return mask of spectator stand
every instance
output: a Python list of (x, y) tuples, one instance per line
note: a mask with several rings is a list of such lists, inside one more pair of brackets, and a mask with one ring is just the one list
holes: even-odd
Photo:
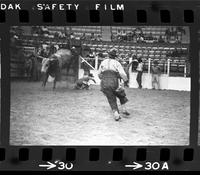
[[(101, 61), (107, 57), (107, 53), (110, 48), (115, 47), (118, 51), (119, 55), (118, 59), (125, 67), (131, 60), (131, 55), (135, 55), (142, 58), (144, 64), (143, 83), (143, 87), (151, 89), (151, 66), (153, 60), (157, 60), (162, 71), (161, 80), (161, 89), (171, 89), (175, 88), (178, 90), (190, 90), (190, 86), (184, 87), (191, 83), (185, 83), (184, 81), (190, 82), (190, 70), (189, 47), (189, 38), (186, 37), (187, 29), (184, 27), (135, 27), (112, 27), (103, 30), (101, 26), (87, 26), (59, 27), (45, 27), (37, 27), (31, 30), (27, 29), (28, 32), (24, 33), (20, 28), (15, 29), (12, 35), (15, 41), (15, 45), (20, 46), (39, 48), (42, 44), (53, 45), (58, 45), (63, 48), (69, 48), (72, 42), (81, 42), (81, 47), (82, 57), (79, 61), (79, 77), (84, 74), (83, 65), (85, 65), (85, 70), (93, 72), (98, 84), (98, 81), (97, 71)], [(131, 71), (130, 68), (131, 80), (130, 87), (137, 87), (135, 80), (136, 73)], [(180, 80), (180, 86), (173, 87), (172, 85), (173, 79)], [(102, 31), (107, 30), (106, 36), (108, 36), (106, 40), (102, 41)], [(111, 34), (108, 34), (110, 30)]]
[[(146, 88), (151, 89), (151, 67), (154, 60), (158, 61), (162, 72), (161, 79), (161, 89), (167, 89), (186, 90), (190, 90), (190, 76), (188, 71), (188, 67), (190, 67), (188, 59), (189, 55), (189, 44), (173, 43), (143, 43), (134, 43), (130, 44), (126, 43), (110, 42), (84, 41), (83, 45), (88, 47), (95, 56), (92, 59), (88, 54), (85, 58), (95, 69), (92, 70), (96, 76), (99, 65), (101, 61), (106, 58), (106, 53), (110, 48), (114, 47), (118, 49), (119, 56), (119, 60), (122, 64), (123, 62), (130, 63), (131, 61), (130, 55), (134, 54), (138, 57), (141, 57), (144, 63), (143, 83), (143, 87)], [(130, 83), (130, 87), (135, 88), (137, 87), (136, 78), (136, 73), (130, 69), (130, 76), (131, 80)], [(179, 82), (180, 87), (173, 84), (175, 82)], [(98, 77), (96, 82), (99, 82)]]

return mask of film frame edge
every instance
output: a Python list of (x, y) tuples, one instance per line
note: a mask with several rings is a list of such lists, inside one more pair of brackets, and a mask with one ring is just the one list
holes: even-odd
[[(192, 99), (194, 99), (194, 102), (190, 102), (193, 103), (195, 107), (193, 109), (192, 114), (195, 116), (191, 116), (190, 123), (191, 121), (190, 128), (190, 144), (187, 146), (180, 147), (178, 146), (154, 146), (156, 147), (142, 145), (141, 147), (146, 149), (147, 153), (150, 152), (155, 148), (159, 147), (162, 148), (166, 148), (166, 147), (170, 149), (170, 156), (173, 152), (174, 153), (179, 156), (174, 156), (174, 167), (179, 164), (179, 170), (186, 170), (191, 168), (192, 166), (189, 161), (187, 164), (187, 158), (183, 158), (184, 157), (183, 154), (188, 155), (192, 154), (192, 151), (194, 155), (194, 159), (192, 159), (194, 162), (194, 160), (199, 161), (199, 148), (197, 143), (196, 145), (198, 134), (196, 134), (196, 133), (198, 129), (197, 125), (197, 121), (196, 123), (198, 117), (198, 113), (195, 112), (199, 111), (199, 106), (198, 108), (199, 99), (196, 98), (195, 95), (200, 93), (196, 91), (199, 89), (195, 86), (198, 84), (196, 80), (197, 76), (199, 78), (196, 74), (195, 76), (194, 74), (198, 73), (199, 67), (196, 66), (194, 66), (193, 75), (194, 75), (195, 79), (192, 83), (192, 86), (196, 93), (192, 92), (191, 93)], [(8, 151), (9, 159), (10, 161), (13, 150), (17, 151), (14, 153), (16, 157), (16, 161), (14, 158), (13, 161), (14, 164), (18, 162), (18, 152), (20, 147), (24, 148), (29, 148), (30, 157), (31, 159), (31, 154), (33, 157), (33, 152), (31, 151), (32, 149), (34, 150), (38, 148), (40, 149), (43, 148), (50, 147), (48, 146), (38, 146), (34, 148), (30, 148), (32, 147), (30, 146), (27, 147), (26, 145), (14, 147), (16, 146), (8, 146), (9, 144), (9, 139), (8, 133), (10, 132), (7, 128), (6, 135), (7, 139), (2, 139), (5, 140), (1, 143), (5, 143), (1, 146), (4, 148), (7, 147), (11, 150)], [(198, 25), (196, 28), (195, 24), (199, 24), (199, 20), (198, 22), (197, 17), (195, 14), (199, 14), (195, 11), (199, 8), (195, 8), (194, 13), (194, 21), (190, 23), (184, 23), (183, 21), (183, 23), (179, 21), (178, 24), (182, 26), (183, 25), (188, 26), (185, 24), (188, 24), (190, 26), (190, 30), (195, 31), (195, 33), (190, 35), (192, 35), (190, 42), (191, 40), (191, 45), (192, 43), (192, 37), (197, 45), (197, 38), (194, 37), (197, 35), (197, 30), (199, 29)], [(147, 22), (142, 24), (142, 25), (151, 24), (150, 20), (149, 22), (149, 17), (152, 11), (151, 10), (152, 6), (148, 3), (147, 2), (147, 7), (143, 9), (148, 9), (147, 12), (148, 13)], [(70, 147), (77, 148), (78, 152), (80, 152), (87, 157), (89, 157), (88, 154), (88, 148), (82, 148), (86, 151), (79, 151), (79, 146), (68, 146)], [(64, 147), (69, 147), (67, 146), (60, 146), (62, 147), (53, 146), (52, 149), (53, 152), (57, 152), (57, 149), (55, 148), (61, 148), (62, 151), (64, 151)], [(126, 148), (129, 148), (126, 146), (123, 150), (123, 147), (119, 146), (111, 146), (110, 149), (113, 147), (120, 148), (122, 148), (123, 152), (126, 152)], [(8, 26), (12, 26), (12, 22), (10, 17), (8, 14)], [(31, 170), (32, 169), (32, 165), (28, 165), (30, 161), (27, 161), (28, 164), (24, 163), (24, 168), (28, 166)], [(135, 153), (132, 155), (136, 155), (136, 151), (138, 147), (139, 146), (134, 146), (132, 150), (136, 150), (132, 152)], [(128, 22), (127, 16), (123, 15), (125, 19), (125, 23), (126, 21), (129, 27), (130, 26), (130, 22)], [(92, 148), (99, 148), (100, 152), (102, 152), (101, 149), (101, 147), (97, 146), (88, 146)], [(196, 55), (197, 57), (197, 47), (194, 47), (195, 53), (192, 53), (192, 55)], [(181, 10), (182, 6), (180, 9), (181, 14), (177, 15), (180, 17), (183, 16), (183, 10)], [(110, 17), (109, 19), (111, 20), (112, 18), (112, 12), (108, 12), (108, 13)], [(6, 155), (6, 160), (2, 162), (3, 164), (7, 162), (8, 160), (7, 154)], [(172, 22), (173, 25), (176, 20), (174, 20), (173, 16), (171, 16)], [(15, 21), (15, 26), (17, 23), (21, 26), (25, 24), (23, 23), (19, 23)], [(57, 157), (53, 157), (56, 156), (53, 153), (53, 156), (52, 160), (57, 160)], [(81, 24), (85, 22), (81, 22), (80, 22), (78, 14), (77, 21), (78, 22)], [(41, 151), (37, 150), (37, 151), (40, 155), (39, 154), (38, 158), (41, 157)], [(166, 25), (158, 21), (158, 24), (162, 24), (160, 25), (162, 26)], [(122, 25), (124, 25), (124, 22), (118, 24), (117, 25), (117, 26)], [(53, 11), (53, 18), (53, 19), (57, 19), (54, 15), (55, 15)], [(192, 170), (198, 170), (194, 167), (196, 166), (193, 166)], [(170, 10), (171, 13), (174, 14), (174, 10)], [(111, 25), (116, 24), (112, 20)], [(100, 10), (100, 18), (101, 20), (101, 15), (103, 16)], [(191, 160), (191, 159), (190, 155), (188, 159), (190, 162)], [(51, 25), (53, 24), (48, 23), (44, 25)], [(199, 61), (194, 61), (193, 64), (193, 65)], [(30, 23), (24, 25), (30, 25), (30, 24), (32, 20), (30, 20)], [(2, 63), (5, 61), (1, 61), (3, 62), (1, 63), (5, 65), (9, 63), (7, 62), (6, 64)], [(139, 5), (138, 4), (139, 8), (137, 9), (141, 9), (141, 6)], [(22, 152), (25, 151), (25, 152), (28, 150), (24, 149), (26, 150), (23, 149)], [(37, 25), (42, 26), (42, 23), (38, 22), (41, 23)], [(2, 72), (2, 77), (4, 76), (4, 72)], [(117, 170), (112, 167), (111, 169), (113, 170)], [(73, 25), (76, 25), (78, 23), (73, 23)], [(186, 5), (186, 9), (191, 9), (187, 7)], [(125, 15), (127, 13), (126, 9), (125, 11)], [(139, 26), (137, 22), (135, 25)], [(152, 159), (151, 154), (149, 154), (149, 155)], [(174, 168), (173, 170), (177, 170), (178, 169)], [(196, 5), (192, 5), (193, 8)], [(7, 119), (7, 125), (9, 121)], [(2, 133), (3, 136), (5, 137), (6, 136)], [(100, 169), (103, 167), (99, 166)], [(10, 65), (7, 65), (7, 69), (8, 67)], [(37, 170), (43, 170), (41, 169), (37, 168), (39, 169)], [(130, 10), (127, 12), (130, 13)], [(181, 164), (183, 165), (181, 167), (180, 163)], [(171, 6), (167, 6), (168, 8)], [(3, 30), (1, 33), (3, 34)], [(2, 40), (6, 40), (4, 39), (2, 38)], [(80, 161), (81, 159), (79, 155)], [(4, 92), (5, 92), (5, 88), (4, 91), (2, 90)], [(7, 152), (7, 150), (6, 149), (6, 154)], [(126, 3), (128, 3), (127, 0)], [(79, 12), (76, 13), (79, 14)], [(176, 11), (175, 14), (177, 14)], [(189, 19), (188, 19), (189, 21), (191, 20)], [(4, 119), (6, 118), (4, 117), (3, 117)], [(3, 126), (4, 128), (6, 127), (4, 126)], [(191, 150), (192, 148), (193, 150), (193, 151)], [(84, 152), (87, 151), (87, 153)], [(61, 152), (60, 155), (62, 155)], [(181, 159), (182, 156), (183, 159)], [(161, 5), (162, 7), (162, 2)], [(184, 9), (184, 4), (183, 7)], [(7, 75), (9, 74), (8, 72)], [(154, 151), (157, 152), (159, 151)], [(111, 157), (111, 152), (110, 155)], [(100, 156), (101, 158), (101, 153)], [(170, 159), (171, 161), (171, 156)], [(191, 126), (192, 124), (192, 128)]]

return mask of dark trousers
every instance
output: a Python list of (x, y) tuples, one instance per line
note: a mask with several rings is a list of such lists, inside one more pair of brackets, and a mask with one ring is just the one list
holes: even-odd
[(142, 71), (138, 71), (136, 81), (137, 79), (138, 84), (141, 89), (142, 85)]
[(112, 71), (110, 70), (106, 70), (108, 71), (104, 71), (101, 76), (101, 90), (107, 98), (107, 99), (112, 110), (119, 111), (117, 104), (117, 98), (119, 98), (121, 104), (125, 104), (128, 100), (126, 97), (125, 91), (124, 90), (120, 91), (116, 91), (116, 90), (118, 87), (118, 79), (120, 78), (117, 72)]
[(107, 88), (103, 90), (103, 92), (107, 98), (108, 101), (110, 106), (113, 111), (117, 111), (119, 112), (118, 106), (117, 103), (117, 97), (120, 101), (121, 106), (122, 105), (126, 103), (128, 100), (125, 94), (125, 91), (123, 94), (119, 93), (114, 90), (110, 88)]

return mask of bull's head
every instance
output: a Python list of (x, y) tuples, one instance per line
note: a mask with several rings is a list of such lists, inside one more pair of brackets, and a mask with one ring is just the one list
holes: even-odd
[(59, 64), (57, 59), (53, 58), (46, 58), (48, 59), (43, 61), (45, 62), (42, 64), (42, 72), (47, 73), (48, 71), (52, 71), (56, 70), (56, 69), (59, 65), (57, 64)]
[(42, 65), (41, 72), (46, 73), (47, 72), (49, 67), (50, 67), (50, 59), (48, 58), (46, 58), (42, 61)]

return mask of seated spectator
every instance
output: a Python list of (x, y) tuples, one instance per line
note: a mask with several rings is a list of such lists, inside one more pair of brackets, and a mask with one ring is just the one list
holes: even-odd
[(127, 33), (127, 41), (132, 41), (133, 39), (133, 35), (134, 35), (132, 31), (131, 31)]
[(153, 40), (153, 36), (151, 32), (150, 31), (149, 38), (151, 40)]
[(70, 33), (69, 32), (65, 32), (65, 35), (66, 39), (70, 39)]
[(90, 39), (93, 41), (95, 40), (95, 36), (94, 33), (91, 33)]
[(123, 30), (121, 36), (122, 36), (122, 40), (125, 41), (127, 40), (127, 35), (126, 30)]
[(117, 31), (117, 36), (121, 36), (122, 34), (122, 32), (119, 28)]
[(144, 37), (141, 35), (140, 34), (137, 38), (137, 42), (140, 43), (144, 42)]
[(162, 36), (160, 35), (159, 39), (158, 40), (159, 43), (164, 43), (165, 42)]
[(111, 41), (115, 41), (115, 37), (113, 33), (111, 35), (111, 39), (110, 37)]
[(170, 28), (167, 28), (165, 32), (166, 42), (169, 42), (171, 35), (171, 33)]
[(134, 30), (134, 34), (138, 37), (139, 36), (143, 36), (143, 32), (141, 28), (139, 27)]
[(97, 37), (97, 41), (102, 41), (102, 39), (101, 35), (98, 35)]
[(49, 31), (47, 27), (42, 27), (41, 29), (43, 30), (41, 31), (44, 36), (45, 36), (49, 35)]
[(59, 37), (59, 33), (57, 32), (54, 33), (54, 38), (58, 38)]
[(86, 38), (86, 36), (84, 32), (80, 38), (81, 40), (85, 40)]
[(73, 31), (70, 35), (70, 39), (74, 39), (75, 37)]
[(122, 32), (123, 31), (119, 30), (118, 29), (116, 37), (118, 41), (121, 41), (122, 37)]

